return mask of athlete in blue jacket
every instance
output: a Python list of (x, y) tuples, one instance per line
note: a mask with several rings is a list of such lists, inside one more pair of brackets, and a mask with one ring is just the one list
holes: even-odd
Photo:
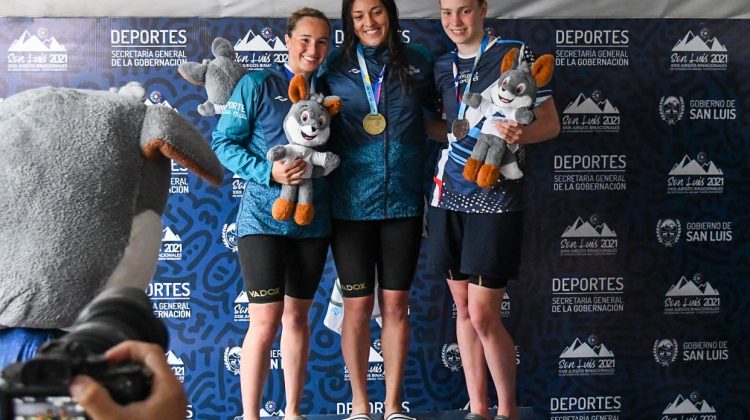
[(289, 81), (293, 75), (301, 73), (314, 85), (314, 74), (328, 52), (331, 25), (323, 13), (315, 9), (304, 8), (295, 11), (289, 19), (286, 37), (289, 58), (287, 64), (267, 70), (249, 72), (236, 86), (213, 135), (212, 147), (224, 166), (247, 181), (237, 217), (238, 251), (249, 302), (249, 315), (252, 320), (243, 343), (240, 373), (244, 419), (258, 419), (263, 388), (269, 368), (269, 353), (279, 325), (283, 323), (281, 349), (283, 359), (286, 400), (285, 415), (289, 418), (302, 415), (299, 404), (304, 382), (309, 346), (308, 312), (322, 273), (330, 240), (330, 211), (326, 178), (313, 179), (315, 215), (310, 225), (300, 226), (292, 221), (284, 222), (276, 221), (271, 214), (273, 202), (279, 196), (281, 184), (299, 184), (306, 167), (303, 160), (270, 163), (266, 158), (267, 151), (273, 146), (288, 144), (282, 123), (292, 104), (288, 97)]
[(343, 99), (341, 112), (332, 122), (331, 150), (341, 157), (341, 165), (331, 175), (331, 187), (333, 222), (332, 249), (342, 289), (345, 310), (342, 331), (342, 350), (349, 374), (353, 397), (352, 408), (353, 417), (365, 419), (370, 411), (366, 388), (368, 360), (370, 349), (370, 318), (373, 308), (376, 271), (381, 292), (379, 299), (383, 324), (381, 335), (386, 383), (385, 418), (391, 420), (403, 419), (400, 390), (409, 339), (407, 312), (409, 289), (415, 272), (422, 230), (424, 146), (427, 140), (424, 119), (434, 113), (434, 93), (431, 58), (425, 49), (401, 44), (395, 3), (391, 0), (344, 0), (342, 10), (344, 41), (342, 47), (329, 56), (322, 76), (329, 92)]
[[(428, 217), (428, 258), (430, 265), (445, 276), (457, 308), (457, 336), (470, 402), (470, 411), (465, 420), (483, 420), (489, 417), (486, 373), (488, 369), (498, 394), (498, 410), (495, 420), (518, 419), (515, 397), (515, 349), (513, 341), (498, 316), (507, 281), (519, 275), (522, 226), (521, 180), (503, 180), (492, 188), (483, 189), (463, 177), (464, 164), (471, 153), (483, 125), (493, 123), (512, 149), (520, 144), (537, 143), (555, 137), (559, 131), (558, 115), (549, 91), (539, 90), (535, 110), (536, 121), (526, 127), (512, 121), (494, 122), (486, 119), (479, 110), (460, 106), (464, 92), (488, 93), (491, 86), (499, 79), (501, 62), (508, 49), (522, 47), (522, 42), (497, 39), (485, 33), (483, 24), (487, 11), (487, 0), (440, 0), (441, 22), (445, 32), (458, 48), (439, 58), (435, 65), (435, 77), (450, 133), (448, 147), (442, 151), (435, 171), (433, 192)], [(532, 62), (533, 55), (529, 53), (524, 58)], [(518, 150), (517, 159), (523, 158)]]

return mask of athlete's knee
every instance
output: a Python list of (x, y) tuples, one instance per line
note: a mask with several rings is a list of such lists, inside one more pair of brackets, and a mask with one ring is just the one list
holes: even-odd
[(408, 303), (400, 301), (386, 302), (381, 301), (380, 308), (381, 315), (385, 322), (401, 322), (408, 319)]
[(263, 346), (270, 346), (275, 339), (278, 326), (278, 324), (273, 325), (269, 324), (260, 324), (256, 323), (255, 325), (251, 325), (246, 334), (244, 340), (243, 345), (253, 344)]
[(308, 328), (308, 316), (307, 311), (285, 311), (282, 317), (282, 326), (286, 329), (303, 330)]
[(468, 308), (469, 317), (476, 332), (480, 335), (485, 335), (493, 331), (498, 327), (500, 314), (499, 313), (495, 313), (487, 308), (479, 306), (473, 306)]
[(369, 323), (374, 305), (374, 295), (369, 296), (348, 298), (344, 298), (344, 317), (345, 321), (355, 321), (362, 322), (366, 319)]

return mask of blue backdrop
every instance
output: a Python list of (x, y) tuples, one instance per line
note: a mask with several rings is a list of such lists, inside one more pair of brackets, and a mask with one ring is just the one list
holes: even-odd
[[(553, 419), (750, 419), (749, 308), (750, 251), (748, 238), (750, 103), (750, 50), (746, 41), (750, 20), (621, 19), (581, 20), (488, 20), (488, 30), (499, 36), (526, 40), (537, 53), (553, 53), (557, 63), (552, 87), (562, 122), (562, 134), (554, 141), (525, 148), (526, 220), (521, 280), (510, 283), (500, 315), (517, 340), (518, 401)], [(0, 99), (41, 84), (105, 90), (135, 79), (144, 85), (151, 104), (171, 107), (194, 123), (209, 138), (219, 117), (200, 117), (195, 108), (206, 99), (204, 91), (185, 82), (175, 71), (180, 62), (211, 58), (210, 42), (220, 35), (237, 44), (237, 60), (253, 70), (286, 60), (283, 19), (23, 19), (1, 18), (0, 51), (7, 52), (0, 69)], [(157, 274), (148, 290), (155, 311), (172, 332), (168, 361), (188, 391), (191, 419), (230, 419), (241, 414), (239, 380), (240, 346), (249, 321), (236, 252), (235, 218), (244, 182), (227, 172), (224, 184), (216, 189), (173, 164), (171, 194), (163, 220), (165, 229)], [(458, 410), (468, 404), (455, 337), (455, 309), (444, 282), (420, 264), (410, 300), (411, 343), (404, 384), (405, 411)], [(350, 395), (335, 324), (341, 306), (329, 302), (336, 274), (330, 259), (311, 311), (312, 332), (310, 366), (301, 408), (310, 414), (348, 413)], [(449, 48), (438, 20), (403, 21), (403, 42), (422, 43), (438, 55)], [(275, 344), (262, 415), (279, 415), (284, 405), (281, 356)], [(384, 384), (377, 323), (374, 319), (368, 383), (373, 401), (382, 401)], [(382, 411), (382, 403), (373, 402), (373, 411)]]

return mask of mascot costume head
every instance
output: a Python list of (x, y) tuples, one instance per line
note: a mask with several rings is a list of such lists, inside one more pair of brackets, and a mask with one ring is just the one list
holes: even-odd
[(167, 201), (170, 178), (171, 159), (214, 184), (219, 184), (223, 178), (223, 169), (200, 132), (171, 108), (144, 105), (144, 89), (136, 83), (130, 83), (116, 92), (44, 87), (21, 92), (0, 102), (0, 166), (2, 173), (0, 189), (0, 291), (0, 346), (4, 351), (0, 366), (24, 355), (14, 354), (8, 343), (3, 342), (3, 332), (21, 329), (48, 331), (69, 327), (83, 307), (102, 290), (111, 286), (134, 286), (144, 290), (154, 275), (161, 239), (161, 217)]

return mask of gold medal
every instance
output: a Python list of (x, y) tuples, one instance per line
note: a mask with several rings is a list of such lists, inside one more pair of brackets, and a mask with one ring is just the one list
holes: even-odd
[(452, 133), (456, 139), (456, 140), (460, 140), (464, 138), (468, 134), (469, 130), (469, 124), (468, 120), (464, 119), (455, 119), (452, 124)]
[(375, 115), (370, 114), (366, 115), (363, 120), (363, 125), (364, 129), (368, 134), (372, 135), (376, 135), (380, 134), (385, 130), (386, 126), (386, 118), (381, 114), (379, 113)]

